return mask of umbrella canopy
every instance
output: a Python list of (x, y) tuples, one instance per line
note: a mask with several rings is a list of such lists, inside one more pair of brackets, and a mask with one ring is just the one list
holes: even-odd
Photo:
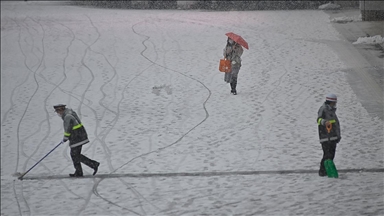
[(248, 44), (241, 36), (236, 34), (232, 32), (229, 32), (225, 34), (227, 36), (237, 43), (244, 47), (244, 48), (249, 49)]

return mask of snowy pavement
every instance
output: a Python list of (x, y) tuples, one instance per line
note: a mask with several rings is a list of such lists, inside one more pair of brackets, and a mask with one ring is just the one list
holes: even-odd
[[(347, 74), (348, 81), (360, 101), (371, 116), (377, 116), (384, 120), (384, 94), (383, 96), (384, 88), (384, 21), (361, 21), (360, 11), (356, 9), (345, 10), (326, 12), (330, 15), (331, 21), (336, 29), (342, 36), (342, 42), (333, 44), (332, 46), (335, 51), (341, 53), (340, 57), (348, 67), (345, 70)], [(336, 20), (345, 20), (348, 22), (340, 22)], [(353, 43), (353, 47), (349, 45)], [(364, 89), (360, 87), (364, 85)]]
[[(378, 90), (373, 99), (361, 97), (356, 90), (368, 91), (367, 82), (353, 83), (350, 77), (358, 68), (355, 62), (363, 62), (351, 43), (347, 43), (330, 21), (330, 15), (321, 10), (220, 12), (214, 11), (143, 10), (93, 9), (40, 2), (1, 2), (1, 215), (298, 215), (384, 215), (383, 150), (383, 119), (372, 114), (366, 104), (383, 94)], [(72, 179), (63, 177), (74, 171), (66, 144), (59, 147), (25, 176), (25, 180), (19, 181), (11, 174), (26, 171), (59, 143), (63, 133), (62, 121), (53, 111), (53, 104), (65, 103), (78, 113), (92, 142), (83, 147), (83, 154), (101, 162), (98, 173), (94, 178)], [(340, 178), (334, 179), (318, 176), (317, 171), (322, 154), (317, 132), (317, 112), (327, 92), (334, 92), (339, 98), (337, 113), (341, 123), (342, 138), (336, 153), (335, 163), (340, 171)], [(229, 85), (223, 81), (224, 74), (218, 71), (218, 65), (226, 40), (225, 33), (231, 31), (243, 35), (251, 48), (244, 51), (238, 83), (238, 96), (231, 95)], [(93, 171), (83, 165), (86, 176)]]

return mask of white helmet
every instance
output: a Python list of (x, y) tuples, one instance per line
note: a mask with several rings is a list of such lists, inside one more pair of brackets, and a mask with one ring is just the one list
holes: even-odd
[(331, 93), (330, 93), (326, 95), (326, 101), (335, 102), (337, 102), (337, 96), (335, 94)]

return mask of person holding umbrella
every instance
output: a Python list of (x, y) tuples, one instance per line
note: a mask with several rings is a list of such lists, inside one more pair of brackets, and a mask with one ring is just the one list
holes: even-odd
[(86, 144), (89, 142), (86, 130), (85, 129), (76, 112), (71, 109), (67, 108), (65, 104), (59, 104), (53, 106), (57, 115), (63, 119), (64, 129), (64, 136), (62, 142), (63, 143), (69, 140), (70, 152), (74, 167), (76, 171), (72, 174), (69, 174), (70, 177), (83, 177), (83, 172), (82, 168), (81, 163), (83, 163), (94, 170), (93, 175), (97, 173), (100, 163), (96, 161), (90, 159), (82, 154), (81, 155), (82, 145)]
[(225, 47), (223, 52), (224, 58), (225, 58), (231, 61), (231, 72), (225, 73), (224, 81), (228, 83), (230, 83), (231, 91), (232, 94), (237, 95), (237, 89), (236, 91), (238, 74), (241, 67), (241, 63), (242, 61), (241, 57), (243, 53), (243, 49), (242, 46), (243, 46), (247, 49), (248, 49), (248, 45), (246, 41), (240, 36), (234, 33), (230, 32), (225, 35), (228, 36), (227, 43)]

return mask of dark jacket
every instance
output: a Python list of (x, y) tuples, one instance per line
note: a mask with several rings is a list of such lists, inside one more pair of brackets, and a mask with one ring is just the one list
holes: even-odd
[(241, 67), (241, 61), (242, 63), (241, 55), (243, 54), (243, 50), (241, 46), (241, 45), (236, 43), (232, 45), (228, 43), (227, 44), (223, 51), (223, 54), (225, 58), (231, 61), (231, 72), (229, 73), (225, 73), (224, 77), (224, 81), (232, 84), (233, 78), (237, 78), (239, 71)]
[[(334, 141), (337, 143), (340, 141), (341, 137), (340, 128), (340, 124), (336, 114), (336, 108), (332, 108), (330, 105), (325, 102), (319, 109), (318, 114), (317, 120), (318, 126), (318, 131), (319, 135), (320, 143), (323, 143), (328, 142), (328, 137), (330, 141)], [(332, 124), (332, 128), (329, 134), (328, 133), (325, 123), (326, 121), (330, 121)]]
[(66, 108), (62, 116), (64, 127), (64, 136), (63, 140), (69, 140), (69, 144), (71, 148), (83, 145), (89, 142), (88, 137), (86, 131), (79, 118), (75, 111), (71, 110), (73, 109)]
[(232, 44), (227, 43), (226, 47), (224, 48), (223, 53), (224, 57), (231, 61), (231, 66), (240, 68), (241, 66), (241, 61), (242, 61), (241, 57), (243, 53), (243, 49), (240, 44), (234, 43), (236, 44), (230, 45)]

